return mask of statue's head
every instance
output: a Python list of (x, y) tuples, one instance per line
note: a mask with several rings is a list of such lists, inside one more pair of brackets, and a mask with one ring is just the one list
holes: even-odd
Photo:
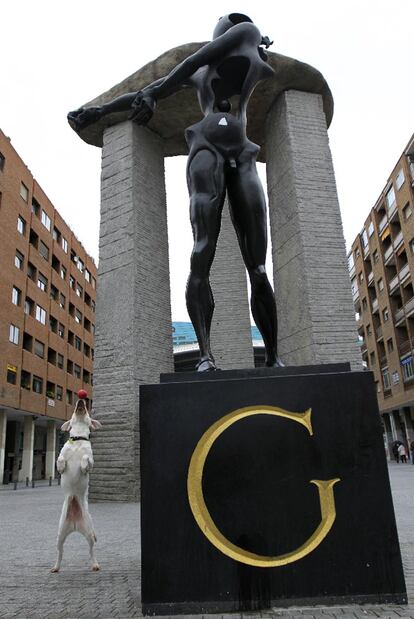
[(238, 23), (247, 22), (253, 23), (251, 19), (247, 16), (243, 14), (239, 13), (231, 13), (220, 18), (214, 30), (213, 35), (213, 39), (215, 39), (223, 34), (232, 27)]

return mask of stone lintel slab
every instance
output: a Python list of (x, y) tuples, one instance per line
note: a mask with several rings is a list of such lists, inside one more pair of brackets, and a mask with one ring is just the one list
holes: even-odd
[[(262, 162), (266, 161), (266, 144), (265, 119), (273, 103), (281, 92), (290, 89), (316, 93), (322, 95), (323, 105), (327, 126), (331, 122), (333, 114), (333, 98), (328, 85), (322, 74), (310, 65), (280, 54), (267, 51), (269, 64), (276, 71), (274, 76), (258, 84), (251, 98), (248, 109), (248, 138), (262, 147), (258, 160)], [(156, 112), (147, 126), (164, 140), (164, 156), (186, 155), (188, 151), (184, 138), (184, 132), (187, 127), (199, 121), (202, 116), (194, 89), (185, 89), (158, 102)], [(174, 67), (203, 46), (206, 42), (184, 44), (170, 50), (145, 65), (113, 87), (85, 104), (84, 107), (101, 105), (123, 94), (138, 91), (154, 81), (167, 75)], [(79, 135), (85, 142), (99, 147), (103, 146), (103, 134), (106, 127), (128, 119), (128, 112), (109, 115), (100, 121), (80, 131)]]

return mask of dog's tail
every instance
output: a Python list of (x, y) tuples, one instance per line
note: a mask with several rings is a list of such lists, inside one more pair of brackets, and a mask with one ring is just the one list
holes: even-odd
[(75, 525), (81, 521), (83, 517), (82, 510), (81, 506), (76, 496), (70, 496), (68, 502), (67, 511), (66, 516), (67, 520)]

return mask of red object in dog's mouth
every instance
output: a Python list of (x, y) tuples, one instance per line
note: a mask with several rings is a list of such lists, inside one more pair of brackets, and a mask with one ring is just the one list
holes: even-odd
[(87, 392), (85, 390), (81, 389), (78, 392), (78, 398), (81, 399), (86, 399), (87, 397)]

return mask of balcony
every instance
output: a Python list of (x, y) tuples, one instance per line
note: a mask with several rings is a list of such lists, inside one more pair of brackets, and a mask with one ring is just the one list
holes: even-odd
[(411, 351), (412, 347), (411, 342), (410, 340), (406, 340), (402, 342), (401, 342), (398, 347), (399, 349), (400, 355), (404, 355)]
[(376, 332), (376, 336), (377, 340), (378, 341), (382, 339), (383, 339), (383, 337), (382, 326), (378, 326), (375, 332)]
[(398, 274), (400, 282), (401, 283), (407, 279), (408, 276), (409, 278), (410, 272), (409, 264), (407, 262), (400, 270)]
[(393, 242), (394, 251), (395, 250), (396, 250), (402, 245), (403, 241), (403, 234), (401, 230), (397, 235)]
[(359, 289), (357, 289), (352, 293), (353, 295), (353, 299), (354, 303), (358, 300), (360, 295), (359, 294)]
[(368, 274), (367, 280), (368, 284), (368, 287), (373, 285), (374, 283), (374, 275), (372, 271)]
[(363, 249), (364, 259), (368, 258), (368, 257), (370, 253), (370, 248), (368, 242), (367, 244)]
[(399, 279), (398, 274), (394, 276), (394, 278), (390, 281), (389, 286), (389, 293), (392, 294), (394, 293), (397, 287), (398, 289), (399, 283)]
[(391, 244), (384, 253), (384, 262), (387, 263), (387, 262), (393, 255), (393, 248), (392, 244)]
[(372, 300), (372, 313), (375, 313), (379, 311), (379, 306), (377, 297)]
[(380, 236), (383, 230), (384, 230), (388, 223), (387, 215), (383, 215), (385, 216), (380, 220), (378, 228), (378, 229)]

